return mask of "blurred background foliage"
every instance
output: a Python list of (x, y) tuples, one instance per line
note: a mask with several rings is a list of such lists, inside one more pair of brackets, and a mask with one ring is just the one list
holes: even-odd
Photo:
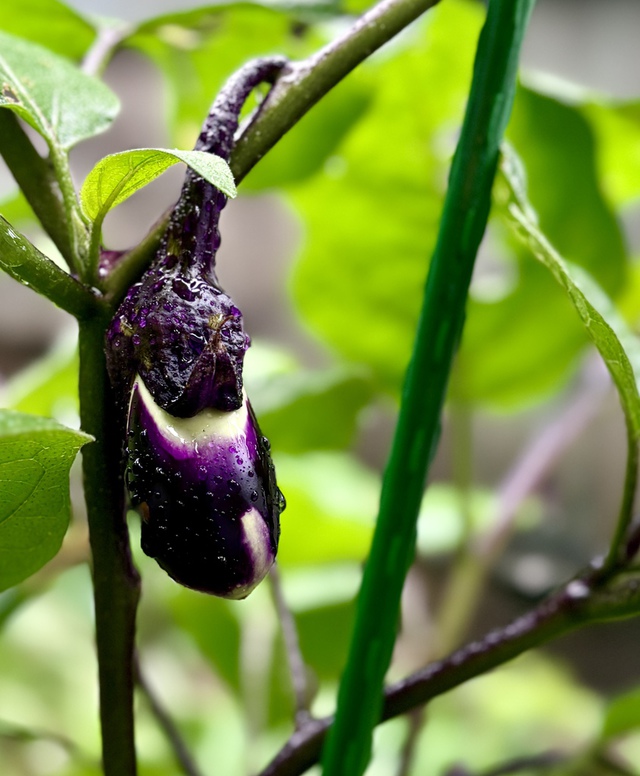
[[(290, 132), (241, 185), (241, 198), (225, 212), (220, 276), (243, 307), (255, 341), (247, 359), (246, 385), (275, 456), (280, 485), (287, 499), (279, 558), (284, 594), (296, 620), (316, 713), (331, 713), (349, 638), (360, 571), (369, 544), (383, 466), (467, 90), (484, 6), (473, 0), (445, 0), (340, 84)], [(509, 620), (606, 546), (622, 481), (623, 435), (620, 411), (603, 381), (577, 315), (553, 279), (510, 234), (496, 205), (475, 274), (464, 337), (452, 381), (443, 437), (419, 527), (417, 559), (407, 584), (392, 677), (397, 679), (468, 637)], [(640, 773), (640, 701), (635, 622), (564, 639), (557, 650), (532, 653), (433, 702), (422, 726), (414, 718), (392, 721), (378, 731), (375, 759), (367, 774), (484, 774), (516, 758), (549, 755), (523, 772), (573, 774)], [(81, 13), (53, 0), (3, 0), (0, 27), (80, 61), (105, 25), (122, 38), (105, 78), (124, 98), (123, 124), (74, 152), (78, 181), (100, 155), (130, 145), (191, 147), (208, 106), (224, 79), (249, 57), (277, 52), (303, 58), (340, 32), (365, 5), (361, 2), (225, 3), (122, 24)], [(276, 610), (266, 583), (244, 602), (221, 601), (178, 587), (138, 550), (137, 516), (131, 514), (133, 545), (143, 578), (138, 648), (145, 679), (175, 719), (204, 773), (240, 776), (261, 769), (292, 731), (294, 700)], [(525, 164), (530, 196), (545, 234), (565, 258), (585, 269), (610, 296), (633, 328), (639, 323), (640, 281), (636, 254), (640, 189), (640, 99), (617, 97), (525, 68), (507, 137)], [(72, 472), (75, 519), (60, 556), (33, 578), (0, 596), (0, 771), (8, 776), (94, 776), (99, 749), (90, 583), (78, 471)], [(16, 296), (23, 310), (4, 305), (1, 404), (77, 425), (77, 361), (73, 328), (3, 278), (4, 298)], [(474, 541), (491, 534), (506, 513), (506, 531), (480, 599), (448, 640), (440, 630), (466, 603), (452, 594), (457, 568)], [(117, 248), (139, 238), (177, 194), (178, 176), (171, 174), (107, 218), (106, 237)], [(169, 776), (179, 768), (141, 692), (138, 737), (142, 775)], [(4, 176), (0, 211), (53, 256), (25, 204)], [(543, 455), (541, 474), (513, 496), (514, 481), (540, 463), (532, 452), (546, 430), (558, 427), (561, 442)], [(24, 338), (23, 321), (41, 320), (40, 338)], [(415, 743), (412, 764), (403, 772), (408, 739)], [(588, 408), (578, 420), (568, 414), (581, 401)], [(630, 6), (610, 2), (610, 16)]]

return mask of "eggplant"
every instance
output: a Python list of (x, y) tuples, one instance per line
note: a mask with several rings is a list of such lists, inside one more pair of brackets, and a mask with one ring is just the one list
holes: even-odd
[[(141, 548), (182, 585), (227, 598), (244, 598), (264, 577), (276, 558), (284, 499), (277, 485), (268, 440), (263, 436), (243, 387), (243, 360), (251, 340), (244, 330), (242, 313), (218, 283), (215, 262), (220, 243), (219, 218), (227, 197), (193, 171), (188, 169), (179, 200), (173, 210), (157, 253), (145, 275), (130, 288), (105, 334), (107, 364), (124, 431), (125, 478), (132, 504), (142, 515)], [(230, 159), (241, 108), (253, 88), (263, 81), (273, 81), (286, 62), (277, 56), (253, 61), (232, 77), (215, 100), (195, 147)]]

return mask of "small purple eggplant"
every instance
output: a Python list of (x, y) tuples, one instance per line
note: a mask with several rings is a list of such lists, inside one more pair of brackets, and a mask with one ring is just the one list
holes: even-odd
[(228, 598), (244, 598), (264, 577), (275, 560), (279, 535), (279, 514), (285, 504), (276, 483), (267, 440), (261, 434), (249, 402), (245, 397), (240, 409), (229, 411), (206, 409), (191, 418), (175, 418), (157, 405), (139, 377), (134, 384), (129, 415), (127, 484), (132, 499), (142, 514), (142, 549), (177, 581), (187, 586)]
[[(243, 357), (251, 341), (243, 329), (242, 314), (218, 283), (214, 262), (220, 242), (218, 223), (227, 197), (193, 172), (188, 170), (179, 201), (173, 211), (155, 259), (140, 281), (130, 288), (106, 334), (107, 364), (126, 432), (126, 479), (131, 501), (142, 514), (142, 549), (176, 580), (185, 586), (228, 598), (244, 598), (264, 577), (275, 560), (280, 530), (279, 517), (285, 503), (276, 481), (267, 438), (263, 437), (242, 385)], [(252, 89), (264, 80), (271, 81), (286, 63), (280, 57), (253, 61), (230, 79), (215, 101), (195, 147), (229, 159), (241, 108)]]

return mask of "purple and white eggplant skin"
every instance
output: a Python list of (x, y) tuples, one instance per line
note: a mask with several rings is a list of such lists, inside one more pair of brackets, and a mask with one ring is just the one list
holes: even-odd
[[(125, 416), (134, 376), (140, 374), (156, 402), (173, 415), (189, 417), (208, 407), (227, 411), (238, 409), (242, 403), (242, 369), (244, 356), (250, 341), (243, 328), (241, 312), (220, 286), (215, 269), (216, 254), (220, 245), (219, 220), (227, 199), (219, 190), (189, 169), (180, 195), (151, 266), (139, 281), (131, 287), (112, 320), (106, 335), (107, 365), (116, 396), (121, 398), (120, 412)], [(215, 100), (194, 149), (213, 153), (229, 161), (241, 109), (252, 89), (265, 80), (272, 80), (287, 62), (282, 57), (271, 57), (252, 61), (232, 77)]]
[[(241, 312), (220, 286), (215, 271), (216, 253), (220, 244), (219, 219), (227, 197), (189, 169), (183, 187), (153, 262), (140, 281), (130, 288), (106, 333), (106, 361), (126, 440), (126, 480), (131, 500), (142, 516), (142, 549), (183, 586), (228, 598), (244, 598), (260, 582), (275, 560), (279, 536), (279, 517), (285, 501), (277, 486), (267, 438), (262, 435), (243, 388), (243, 358), (251, 340), (244, 331)], [(277, 57), (255, 60), (230, 79), (216, 99), (195, 148), (229, 159), (242, 105), (253, 88), (264, 80), (272, 81), (285, 64), (285, 59)]]
[(188, 587), (227, 598), (245, 598), (264, 577), (275, 560), (279, 536), (279, 516), (283, 506), (283, 498), (277, 486), (267, 440), (261, 434), (247, 397), (238, 410), (228, 412), (208, 409), (191, 418), (175, 418), (156, 404), (139, 376), (134, 383), (129, 414), (127, 483), (132, 503), (142, 514), (142, 548), (147, 555), (154, 557), (173, 579)]

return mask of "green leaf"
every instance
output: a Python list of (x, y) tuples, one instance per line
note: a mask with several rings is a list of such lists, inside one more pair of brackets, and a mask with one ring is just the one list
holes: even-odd
[(321, 681), (335, 681), (340, 677), (345, 665), (355, 614), (354, 600), (345, 602), (339, 602), (312, 609), (297, 612), (295, 616), (301, 650), (307, 665), (312, 668)]
[[(304, 251), (295, 269), (293, 290), (298, 309), (313, 331), (347, 360), (369, 366), (378, 387), (398, 394), (410, 352), (425, 280), (441, 212), (447, 172), (470, 81), (472, 60), (483, 15), (479, 4), (454, 0), (436, 6), (429, 14), (428, 24), (415, 27), (409, 50), (400, 45), (349, 77), (355, 83), (365, 85), (373, 97), (365, 119), (353, 125), (320, 172), (291, 194), (295, 205), (300, 209), (307, 232)], [(437, 84), (437, 99), (416, 101), (415, 83)]]
[(565, 292), (578, 315), (589, 337), (600, 353), (617, 388), (628, 425), (636, 441), (640, 439), (640, 395), (638, 391), (638, 377), (640, 373), (640, 342), (627, 326), (608, 297), (584, 269), (564, 261), (560, 255), (539, 228), (536, 214), (527, 201), (521, 163), (512, 151), (506, 147), (501, 166), (501, 179), (504, 187), (497, 189), (497, 198), (510, 225), (532, 254), (549, 272)]
[(618, 208), (640, 198), (640, 101), (608, 104), (601, 100), (595, 101), (583, 105), (583, 112), (591, 122), (598, 140), (600, 176), (605, 190), (611, 203)]
[(69, 61), (40, 46), (0, 31), (0, 106), (14, 111), (44, 137), (50, 147), (66, 151), (79, 142), (106, 130), (118, 112), (119, 100), (107, 86), (97, 79), (84, 74)]
[(300, 182), (318, 172), (337, 150), (348, 134), (366, 114), (373, 99), (374, 92), (361, 76), (359, 82), (348, 78), (334, 88), (286, 134), (249, 174), (243, 181), (243, 190), (260, 190), (265, 188), (286, 186)]
[(13, 225), (20, 226), (26, 222), (30, 224), (37, 221), (33, 211), (22, 192), (18, 190), (11, 196), (0, 202), (0, 215)]
[[(431, 10), (426, 28), (415, 27), (410, 52), (399, 46), (351, 75), (350, 83), (375, 83), (365, 119), (353, 124), (317, 175), (292, 191), (293, 203), (300, 209), (306, 229), (304, 249), (294, 272), (293, 291), (299, 312), (313, 332), (345, 359), (370, 366), (376, 387), (398, 395), (418, 317), (418, 307), (439, 220), (450, 157), (468, 88), (472, 55), (481, 19), (479, 5), (452, 0)], [(461, 378), (449, 391), (458, 401), (504, 407), (539, 399), (566, 378), (587, 344), (583, 328), (563, 294), (543, 268), (527, 260), (523, 250), (493, 222), (476, 271), (460, 353)], [(594, 132), (578, 107), (528, 89), (519, 89), (509, 130), (532, 173), (532, 197), (545, 232), (573, 261), (585, 267), (611, 295), (619, 293), (624, 279), (626, 257), (616, 217), (602, 194)], [(485, 261), (499, 265), (500, 276), (509, 279), (491, 299), (476, 292)], [(414, 83), (424, 78), (437, 86), (437, 99), (416, 101)], [(452, 38), (461, 42), (451, 50)]]
[(527, 173), (528, 198), (538, 215), (541, 230), (563, 257), (584, 267), (609, 294), (614, 295), (621, 289), (625, 276), (625, 250), (622, 232), (613, 212), (603, 197), (598, 174), (595, 137), (592, 129), (577, 106), (565, 103), (563, 94), (559, 98), (521, 87), (518, 93), (507, 137), (521, 157)]
[(92, 439), (85, 434), (65, 427), (52, 420), (0, 409), (0, 547), (0, 590), (6, 589), (22, 581), (40, 568), (57, 553), (68, 524), (70, 515), (69, 484), (69, 470), (79, 449)]
[(629, 692), (614, 698), (606, 709), (601, 736), (604, 742), (633, 731), (637, 731), (640, 727), (640, 688), (635, 688)]
[[(588, 340), (567, 298), (542, 266), (530, 261), (525, 248), (494, 218), (483, 255), (477, 267), (468, 308), (468, 320), (458, 358), (459, 376), (450, 393), (456, 400), (504, 406), (515, 405), (547, 394), (574, 369)], [(596, 139), (578, 104), (567, 104), (565, 95), (553, 96), (522, 88), (518, 90), (508, 133), (527, 169), (531, 202), (539, 214), (541, 231), (565, 258), (585, 268), (610, 295), (617, 295), (624, 281), (626, 257), (619, 224), (604, 197), (598, 176)], [(482, 259), (491, 261), (495, 275), (511, 277), (510, 286), (487, 299), (478, 291), (484, 265)]]
[(170, 111), (174, 141), (178, 146), (189, 147), (194, 141), (214, 96), (230, 74), (252, 57), (279, 53), (299, 60), (317, 48), (318, 39), (305, 26), (303, 34), (298, 33), (293, 15), (273, 7), (243, 2), (195, 9), (161, 16), (144, 23), (125, 43), (142, 52), (154, 61), (164, 74), (169, 88)]
[(96, 37), (96, 30), (92, 24), (69, 6), (57, 0), (3, 0), (0, 21), (0, 29), (11, 34), (30, 40), (77, 62), (84, 56)]
[(81, 190), (81, 201), (83, 210), (88, 217), (94, 220), (102, 220), (108, 211), (125, 200), (138, 190), (152, 181), (176, 163), (183, 162), (229, 197), (236, 197), (236, 190), (232, 174), (225, 160), (213, 154), (201, 151), (188, 151), (146, 148), (130, 150), (109, 155), (99, 161), (87, 176)]

